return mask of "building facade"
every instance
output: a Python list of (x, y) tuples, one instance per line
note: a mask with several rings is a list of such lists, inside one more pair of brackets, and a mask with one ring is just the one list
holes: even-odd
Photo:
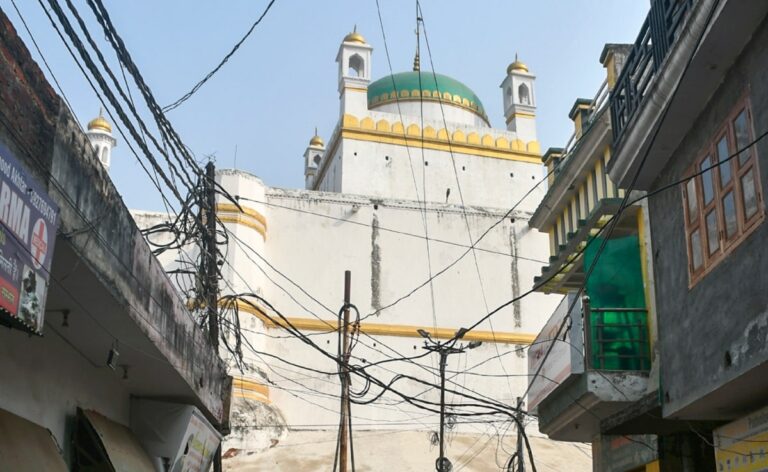
[[(239, 170), (218, 170), (217, 182), (238, 200), (240, 207), (221, 200), (217, 212), (229, 235), (221, 295), (246, 294), (236, 305), (246, 343), (244, 367), (231, 366), (234, 379), (231, 435), (224, 442), (230, 466), (260, 466), (265, 470), (291, 470), (292, 443), (309, 434), (317, 441), (336, 441), (339, 386), (335, 362), (318, 353), (316, 345), (336, 355), (338, 313), (343, 303), (344, 270), (352, 272), (351, 300), (361, 315), (352, 362), (361, 365), (383, 363), (365, 370), (383, 380), (401, 373), (435, 383), (438, 359), (424, 352), (420, 329), (435, 339), (450, 339), (461, 327), (469, 327), (495, 307), (505, 307), (465, 336), (465, 341), (483, 341), (482, 347), (448, 358), (449, 388), (471, 394), (486, 394), (508, 405), (516, 405), (526, 388), (527, 349), (544, 321), (539, 315), (553, 310), (559, 297), (538, 293), (508, 304), (529, 289), (540, 266), (548, 257), (546, 236), (530, 230), (527, 223), (546, 189), (536, 129), (536, 78), (519, 59), (502, 70), (501, 91), (507, 128), (492, 128), (480, 98), (465, 84), (442, 74), (416, 69), (371, 80), (372, 46), (356, 31), (343, 38), (337, 54), (340, 107), (331, 137), (313, 136), (304, 152), (305, 190), (271, 188), (255, 176)], [(352, 414), (357, 432), (391, 431), (380, 438), (379, 453), (364, 458), (373, 469), (380, 467), (388, 446), (414, 451), (402, 457), (402, 470), (420, 470), (435, 459), (428, 439), (439, 417), (409, 404), (396, 394), (372, 387), (370, 395), (384, 394), (371, 405), (353, 405)], [(510, 458), (478, 440), (488, 428), (459, 420), (449, 448), (450, 459), (473, 470), (484, 470)], [(590, 458), (568, 445), (565, 451), (543, 439), (534, 438), (534, 448), (564, 467), (587, 471)], [(399, 392), (438, 402), (439, 389), (405, 379), (393, 385)], [(310, 335), (316, 347), (289, 336), (282, 328), (286, 322)], [(136, 211), (137, 220), (148, 226), (163, 220), (164, 215)], [(333, 463), (332, 447), (308, 459), (330, 467)], [(247, 293), (265, 298), (286, 317), (284, 321), (257, 299)], [(168, 254), (164, 260), (169, 271), (180, 257)], [(405, 436), (421, 430), (423, 438), (415, 444)], [(295, 362), (315, 370), (312, 374), (282, 361)], [(450, 402), (461, 403), (461, 395), (451, 394)], [(416, 358), (391, 364), (391, 358)], [(550, 456), (546, 450), (558, 450), (559, 457)]]
[(0, 10), (0, 206), (0, 326), (0, 471), (128, 470), (146, 472), (165, 470), (206, 470), (227, 425), (231, 384), (226, 367), (194, 319), (151, 250), (107, 174), (109, 151), (114, 144), (109, 124), (102, 116), (90, 123), (89, 133), (84, 132), (61, 98), (53, 90), (5, 14)]
[[(600, 264), (611, 262), (610, 242), (606, 245), (591, 276), (575, 282), (573, 288), (583, 288), (589, 297), (575, 301), (571, 320), (585, 340), (574, 357), (585, 361), (583, 366), (553, 348), (542, 372), (569, 361), (569, 374), (547, 392), (539, 407), (541, 430), (553, 438), (571, 430), (573, 437), (592, 438), (596, 470), (759, 471), (766, 467), (764, 414), (766, 402), (762, 367), (766, 359), (762, 336), (766, 305), (761, 275), (765, 238), (763, 193), (767, 182), (760, 155), (768, 151), (762, 137), (767, 126), (765, 78), (768, 7), (763, 3), (700, 0), (680, 2), (655, 1), (634, 45), (624, 49), (623, 68), (615, 77), (606, 109), (610, 158), (602, 163), (619, 196), (630, 194), (619, 208), (614, 237), (630, 229), (623, 221), (636, 221), (647, 318), (638, 331), (622, 330), (600, 333), (595, 330), (593, 276), (600, 278)], [(634, 338), (648, 341), (649, 365), (589, 369), (596, 343), (614, 347), (619, 357), (637, 354), (627, 343)], [(539, 279), (543, 290), (556, 289), (573, 279), (557, 254)], [(595, 405), (580, 415), (556, 405), (585, 391), (583, 406)], [(579, 189), (579, 172), (569, 174), (566, 160), (563, 187)], [(585, 242), (565, 234), (567, 244), (585, 245), (584, 258), (589, 254), (590, 241), (599, 241), (600, 232)], [(625, 255), (614, 276), (625, 280), (632, 267)], [(627, 293), (615, 280), (610, 293), (616, 301)], [(542, 230), (548, 230), (546, 218), (535, 215), (532, 221)], [(550, 238), (560, 245), (562, 234), (555, 229)], [(575, 433), (585, 425), (584, 416), (592, 419), (587, 431)], [(568, 159), (579, 157), (578, 143)], [(596, 375), (600, 378), (591, 384), (582, 381)], [(558, 217), (538, 209), (552, 221)], [(558, 344), (545, 332), (539, 336)], [(600, 319), (605, 330), (611, 323)]]

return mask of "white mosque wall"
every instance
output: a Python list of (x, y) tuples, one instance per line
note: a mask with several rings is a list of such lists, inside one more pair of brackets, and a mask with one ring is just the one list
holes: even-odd
[(387, 198), (404, 198), (420, 201), (437, 202), (460, 205), (475, 206), (497, 208), (509, 208), (522, 199), (517, 209), (533, 211), (546, 190), (544, 183), (538, 186), (531, 195), (524, 199), (524, 195), (543, 178), (543, 166), (507, 159), (475, 156), (462, 153), (422, 148), (416, 145), (407, 147), (399, 145), (350, 139), (343, 139), (339, 154), (331, 167), (331, 181), (336, 180), (334, 188), (346, 194), (361, 194)]
[[(225, 172), (221, 183), (233, 194), (251, 193), (258, 202), (240, 202), (267, 217), (266, 238), (253, 229), (233, 222), (225, 225), (234, 235), (230, 240), (225, 283), (221, 289), (260, 293), (289, 318), (334, 321), (343, 299), (343, 271), (352, 270), (352, 300), (365, 318), (363, 324), (377, 324), (379, 331), (410, 329), (409, 335), (362, 334), (353, 353), (358, 363), (382, 361), (390, 357), (421, 355), (425, 352), (415, 330), (420, 327), (457, 329), (471, 325), (487, 312), (528, 290), (548, 255), (546, 237), (528, 228), (529, 211), (519, 210), (503, 220), (504, 209), (468, 208), (466, 215), (454, 204), (428, 203), (425, 209), (415, 201), (387, 199), (332, 193), (264, 188), (257, 179), (244, 173)], [(266, 378), (259, 380), (270, 385), (269, 401), (291, 428), (321, 429), (338, 421), (338, 382), (335, 362), (277, 328), (267, 328), (251, 314), (240, 312), (249, 342), (256, 350), (274, 357), (246, 351), (250, 366)], [(450, 359), (448, 370), (458, 372), (497, 355), (502, 356), (473, 370), (474, 374), (459, 374), (453, 381), (512, 405), (527, 385), (525, 345), (486, 343), (480, 348)], [(504, 308), (476, 330), (524, 334), (537, 333), (558, 300), (536, 293)], [(384, 400), (368, 406), (354, 406), (355, 421), (373, 428), (415, 428), (415, 422), (427, 429), (435, 418), (387, 393)], [(370, 369), (370, 373), (381, 379), (390, 379), (394, 371), (434, 382), (435, 355), (415, 360), (433, 371), (400, 362)], [(427, 281), (431, 269), (433, 275), (458, 259), (468, 249), (470, 232), (474, 241), (491, 226), (499, 222), (477, 246), (474, 257), (471, 252), (441, 275), (391, 308), (383, 308)], [(335, 356), (338, 334), (305, 331), (318, 346)], [(396, 384), (396, 388), (413, 396), (429, 388), (406, 379)], [(326, 373), (313, 373), (283, 364), (280, 359), (311, 367)], [(428, 266), (424, 216), (430, 241)], [(423, 398), (438, 401), (434, 390)], [(483, 377), (483, 373), (502, 376), (507, 372), (511, 377)], [(357, 378), (353, 388), (359, 388), (364, 384)]]

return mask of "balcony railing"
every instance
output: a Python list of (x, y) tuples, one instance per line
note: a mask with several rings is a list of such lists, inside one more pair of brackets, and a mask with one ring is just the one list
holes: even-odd
[(587, 370), (620, 371), (648, 371), (651, 367), (647, 318), (647, 308), (610, 307), (600, 308), (591, 307), (588, 296), (583, 298), (582, 302), (584, 317), (585, 363)]
[(650, 11), (643, 24), (631, 51), (627, 58), (610, 98), (612, 127), (614, 143), (618, 143), (632, 118), (639, 108), (670, 49), (681, 32), (686, 16), (695, 0), (652, 0)]

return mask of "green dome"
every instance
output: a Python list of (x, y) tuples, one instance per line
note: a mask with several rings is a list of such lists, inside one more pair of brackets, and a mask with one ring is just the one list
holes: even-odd
[(444, 102), (467, 109), (475, 113), (488, 122), (484, 108), (478, 96), (468, 87), (462, 83), (448, 76), (425, 71), (409, 71), (386, 76), (370, 84), (368, 88), (367, 96), (369, 108), (386, 103), (392, 103), (398, 100), (427, 100), (438, 101), (441, 97)]

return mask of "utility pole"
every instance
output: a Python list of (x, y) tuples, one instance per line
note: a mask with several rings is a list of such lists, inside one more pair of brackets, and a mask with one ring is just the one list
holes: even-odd
[(452, 464), (449, 459), (445, 456), (444, 441), (445, 417), (445, 374), (448, 355), (452, 354), (463, 353), (469, 349), (474, 349), (482, 344), (478, 341), (474, 341), (462, 346), (456, 346), (457, 342), (465, 335), (467, 331), (464, 327), (458, 330), (453, 338), (443, 343), (433, 340), (427, 331), (420, 329), (416, 331), (425, 339), (425, 344), (424, 349), (432, 352), (436, 352), (440, 355), (439, 363), (441, 384), (440, 385), (440, 419), (439, 442), (439, 456), (435, 463), (437, 472), (452, 472)]
[(341, 373), (340, 377), (341, 381), (340, 429), (339, 458), (339, 472), (347, 472), (348, 452), (348, 423), (351, 419), (349, 412), (350, 408), (349, 397), (349, 374), (348, 365), (350, 353), (349, 350), (349, 312), (351, 293), (351, 273), (348, 269), (344, 274), (344, 296), (343, 319), (339, 321), (341, 324), (339, 332), (341, 349), (339, 356), (341, 363)]
[(525, 472), (524, 456), (523, 451), (523, 443), (522, 420), (523, 422), (522, 405), (523, 407), (522, 397), (517, 397), (517, 412), (515, 413), (517, 420), (517, 471), (514, 472)]
[(203, 184), (204, 199), (205, 203), (203, 209), (205, 217), (204, 222), (205, 230), (201, 238), (202, 242), (203, 277), (205, 304), (207, 308), (207, 315), (209, 338), (214, 348), (218, 351), (219, 326), (218, 321), (218, 268), (216, 240), (216, 215), (215, 192), (215, 167), (212, 161), (206, 165), (206, 175)]
[[(202, 289), (202, 296), (206, 308), (209, 339), (217, 354), (219, 349), (218, 288), (218, 251), (216, 245), (216, 213), (215, 168), (214, 163), (209, 161), (206, 167), (206, 173), (203, 182), (203, 204), (201, 210), (202, 215), (201, 222), (204, 229), (201, 239), (201, 268), (200, 273)], [(222, 449), (220, 444), (213, 458), (213, 472), (222, 472)]]

